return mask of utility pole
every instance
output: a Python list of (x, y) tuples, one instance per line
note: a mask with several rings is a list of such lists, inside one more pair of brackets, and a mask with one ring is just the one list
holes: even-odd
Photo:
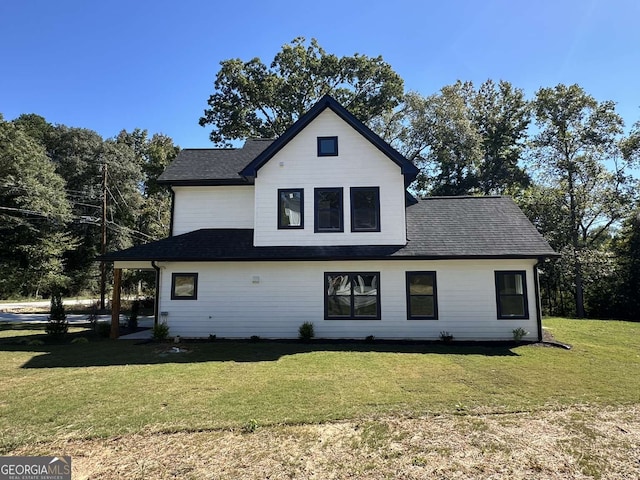
[[(102, 205), (101, 228), (101, 255), (105, 255), (106, 251), (106, 234), (107, 230), (106, 225), (107, 201), (107, 165), (105, 160), (102, 167)], [(100, 307), (101, 311), (105, 309), (106, 281), (106, 264), (103, 259), (101, 262), (101, 286)]]

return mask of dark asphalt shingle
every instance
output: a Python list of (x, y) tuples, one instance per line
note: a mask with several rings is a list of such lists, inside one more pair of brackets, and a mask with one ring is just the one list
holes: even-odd
[(507, 197), (432, 197), (407, 207), (407, 246), (301, 246), (253, 247), (253, 229), (203, 229), (106, 255), (107, 260), (207, 261), (252, 260), (291, 260), (423, 258), (427, 259), (474, 258), (531, 258), (555, 256), (555, 253), (513, 201)]
[(245, 179), (238, 173), (257, 157), (260, 153), (272, 143), (272, 139), (248, 139), (242, 148), (232, 149), (182, 149), (177, 157), (158, 178), (159, 183), (175, 184), (200, 182), (204, 183), (217, 181), (226, 182), (248, 183)]

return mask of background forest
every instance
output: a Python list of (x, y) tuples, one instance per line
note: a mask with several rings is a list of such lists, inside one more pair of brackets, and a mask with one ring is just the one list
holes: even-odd
[[(511, 195), (561, 257), (546, 262), (540, 277), (545, 314), (637, 319), (640, 311), (640, 198), (637, 187), (640, 168), (640, 122), (630, 118), (627, 130), (612, 101), (598, 101), (576, 84), (543, 87), (529, 96), (507, 81), (488, 80), (480, 85), (459, 81), (429, 95), (404, 91), (402, 78), (380, 57), (354, 56), (340, 57), (325, 52), (314, 40), (299, 38), (284, 46), (268, 65), (257, 58), (250, 60), (231, 59), (222, 61), (200, 125), (211, 126), (210, 140), (218, 147), (237, 145), (246, 137), (277, 137), (325, 93), (329, 93), (418, 166), (421, 173), (411, 188), (418, 195)], [(168, 136), (135, 129), (105, 140), (92, 130), (48, 123), (45, 118), (31, 112), (9, 121), (0, 117), (0, 299), (47, 296), (56, 289), (68, 295), (97, 294), (100, 281), (99, 263), (94, 260), (101, 250), (103, 202), (106, 202), (107, 252), (168, 236), (170, 209), (170, 192), (155, 181), (180, 150)], [(144, 276), (130, 272), (124, 287), (132, 289)]]

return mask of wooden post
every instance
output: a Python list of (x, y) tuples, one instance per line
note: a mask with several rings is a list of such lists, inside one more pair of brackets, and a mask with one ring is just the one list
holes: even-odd
[(115, 339), (119, 338), (119, 325), (120, 309), (121, 279), (122, 269), (118, 268), (114, 268), (114, 278), (113, 291), (112, 308), (111, 331), (110, 338)]
[[(106, 252), (106, 237), (107, 231), (106, 224), (107, 202), (107, 165), (105, 161), (103, 165), (102, 180), (102, 206), (101, 229), (101, 255), (104, 256)], [(101, 286), (100, 309), (105, 310), (106, 278), (106, 263), (101, 260)]]

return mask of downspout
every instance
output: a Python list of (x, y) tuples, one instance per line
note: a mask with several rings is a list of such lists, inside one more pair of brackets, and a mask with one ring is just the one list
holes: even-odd
[(155, 260), (151, 260), (151, 264), (154, 269), (156, 273), (155, 289), (154, 310), (154, 326), (158, 326), (159, 306), (160, 280), (160, 267), (156, 264)]
[(536, 316), (538, 332), (538, 342), (542, 342), (543, 340), (542, 320), (541, 309), (541, 303), (539, 282), (539, 278), (538, 267), (543, 265), (544, 261), (544, 258), (539, 258), (533, 269), (534, 278), (536, 309)]

